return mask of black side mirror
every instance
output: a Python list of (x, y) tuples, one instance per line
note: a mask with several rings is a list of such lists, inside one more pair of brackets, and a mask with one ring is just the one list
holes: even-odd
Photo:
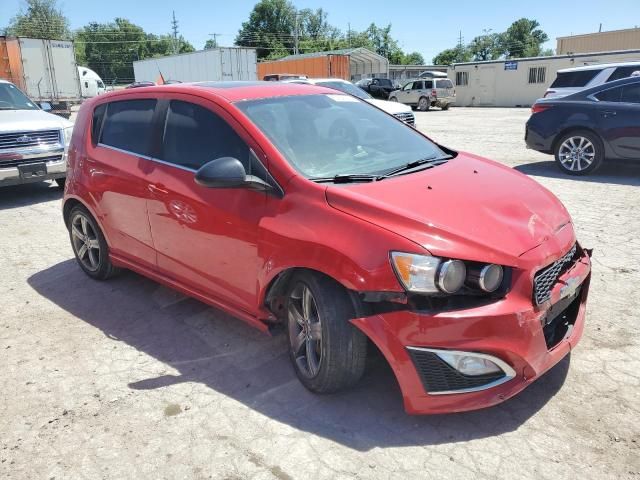
[(211, 188), (245, 188), (263, 191), (268, 191), (272, 189), (272, 186), (260, 178), (252, 175), (248, 175), (242, 163), (238, 159), (231, 157), (220, 157), (205, 164), (195, 173), (195, 182), (203, 186)]

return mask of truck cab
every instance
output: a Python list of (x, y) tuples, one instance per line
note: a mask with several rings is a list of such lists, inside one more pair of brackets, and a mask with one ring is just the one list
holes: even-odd
[(86, 67), (78, 66), (78, 71), (80, 82), (82, 98), (91, 98), (101, 94), (105, 93), (106, 89), (104, 82), (96, 72)]
[(0, 187), (51, 180), (55, 180), (58, 185), (62, 187), (65, 180), (67, 151), (74, 125), (62, 117), (48, 113), (42, 109), (18, 88), (13, 83), (0, 79)]

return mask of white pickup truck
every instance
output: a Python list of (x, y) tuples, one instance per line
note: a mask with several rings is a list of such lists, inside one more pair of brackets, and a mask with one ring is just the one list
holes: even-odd
[(11, 82), (0, 80), (0, 187), (49, 180), (55, 180), (59, 186), (63, 187), (66, 175), (66, 158), (73, 127), (71, 122), (59, 116), (48, 113), (39, 107)]

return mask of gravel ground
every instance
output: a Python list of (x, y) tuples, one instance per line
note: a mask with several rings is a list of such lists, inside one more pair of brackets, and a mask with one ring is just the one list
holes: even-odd
[(638, 331), (640, 304), (640, 164), (607, 164), (598, 174), (581, 180), (559, 175), (549, 157), (524, 149), (523, 130), (528, 113), (525, 109), (457, 109), (417, 113), (418, 126), (443, 144), (485, 155), (533, 176), (560, 197), (573, 216), (580, 241), (594, 250), (594, 268), (585, 334), (577, 350), (521, 394), (499, 406), (481, 411), (454, 415), (411, 417), (404, 414), (394, 377), (381, 359), (373, 359), (364, 379), (353, 391), (331, 396), (313, 396), (295, 379), (287, 358), (284, 335), (269, 339), (227, 315), (130, 272), (106, 283), (89, 281), (75, 264), (60, 214), (61, 191), (47, 184), (0, 189), (0, 306), (0, 391), (0, 477), (13, 479), (180, 478), (275, 479), (398, 478), (554, 478), (640, 478), (640, 342)]

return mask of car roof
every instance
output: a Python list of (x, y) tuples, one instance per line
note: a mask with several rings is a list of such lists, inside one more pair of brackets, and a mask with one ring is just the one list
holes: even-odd
[(212, 96), (220, 98), (232, 103), (237, 101), (287, 96), (317, 94), (342, 94), (335, 90), (324, 87), (312, 85), (269, 81), (222, 81), (218, 82), (200, 82), (149, 86), (123, 90), (102, 95), (99, 97), (112, 99), (122, 96), (128, 96), (145, 93), (167, 92), (204, 94), (204, 96)]
[(628, 77), (610, 82), (605, 83), (586, 89), (581, 90), (573, 94), (561, 97), (554, 97), (541, 99), (536, 102), (542, 101), (545, 103), (552, 103), (556, 101), (562, 102), (566, 101), (581, 100), (601, 91), (607, 90), (629, 84), (636, 84), (640, 83), (640, 76), (638, 77)]
[(563, 73), (581, 71), (610, 68), (613, 67), (636, 66), (640, 69), (640, 60), (635, 62), (622, 62), (614, 63), (596, 64), (570, 68), (562, 69), (558, 70), (558, 73)]

